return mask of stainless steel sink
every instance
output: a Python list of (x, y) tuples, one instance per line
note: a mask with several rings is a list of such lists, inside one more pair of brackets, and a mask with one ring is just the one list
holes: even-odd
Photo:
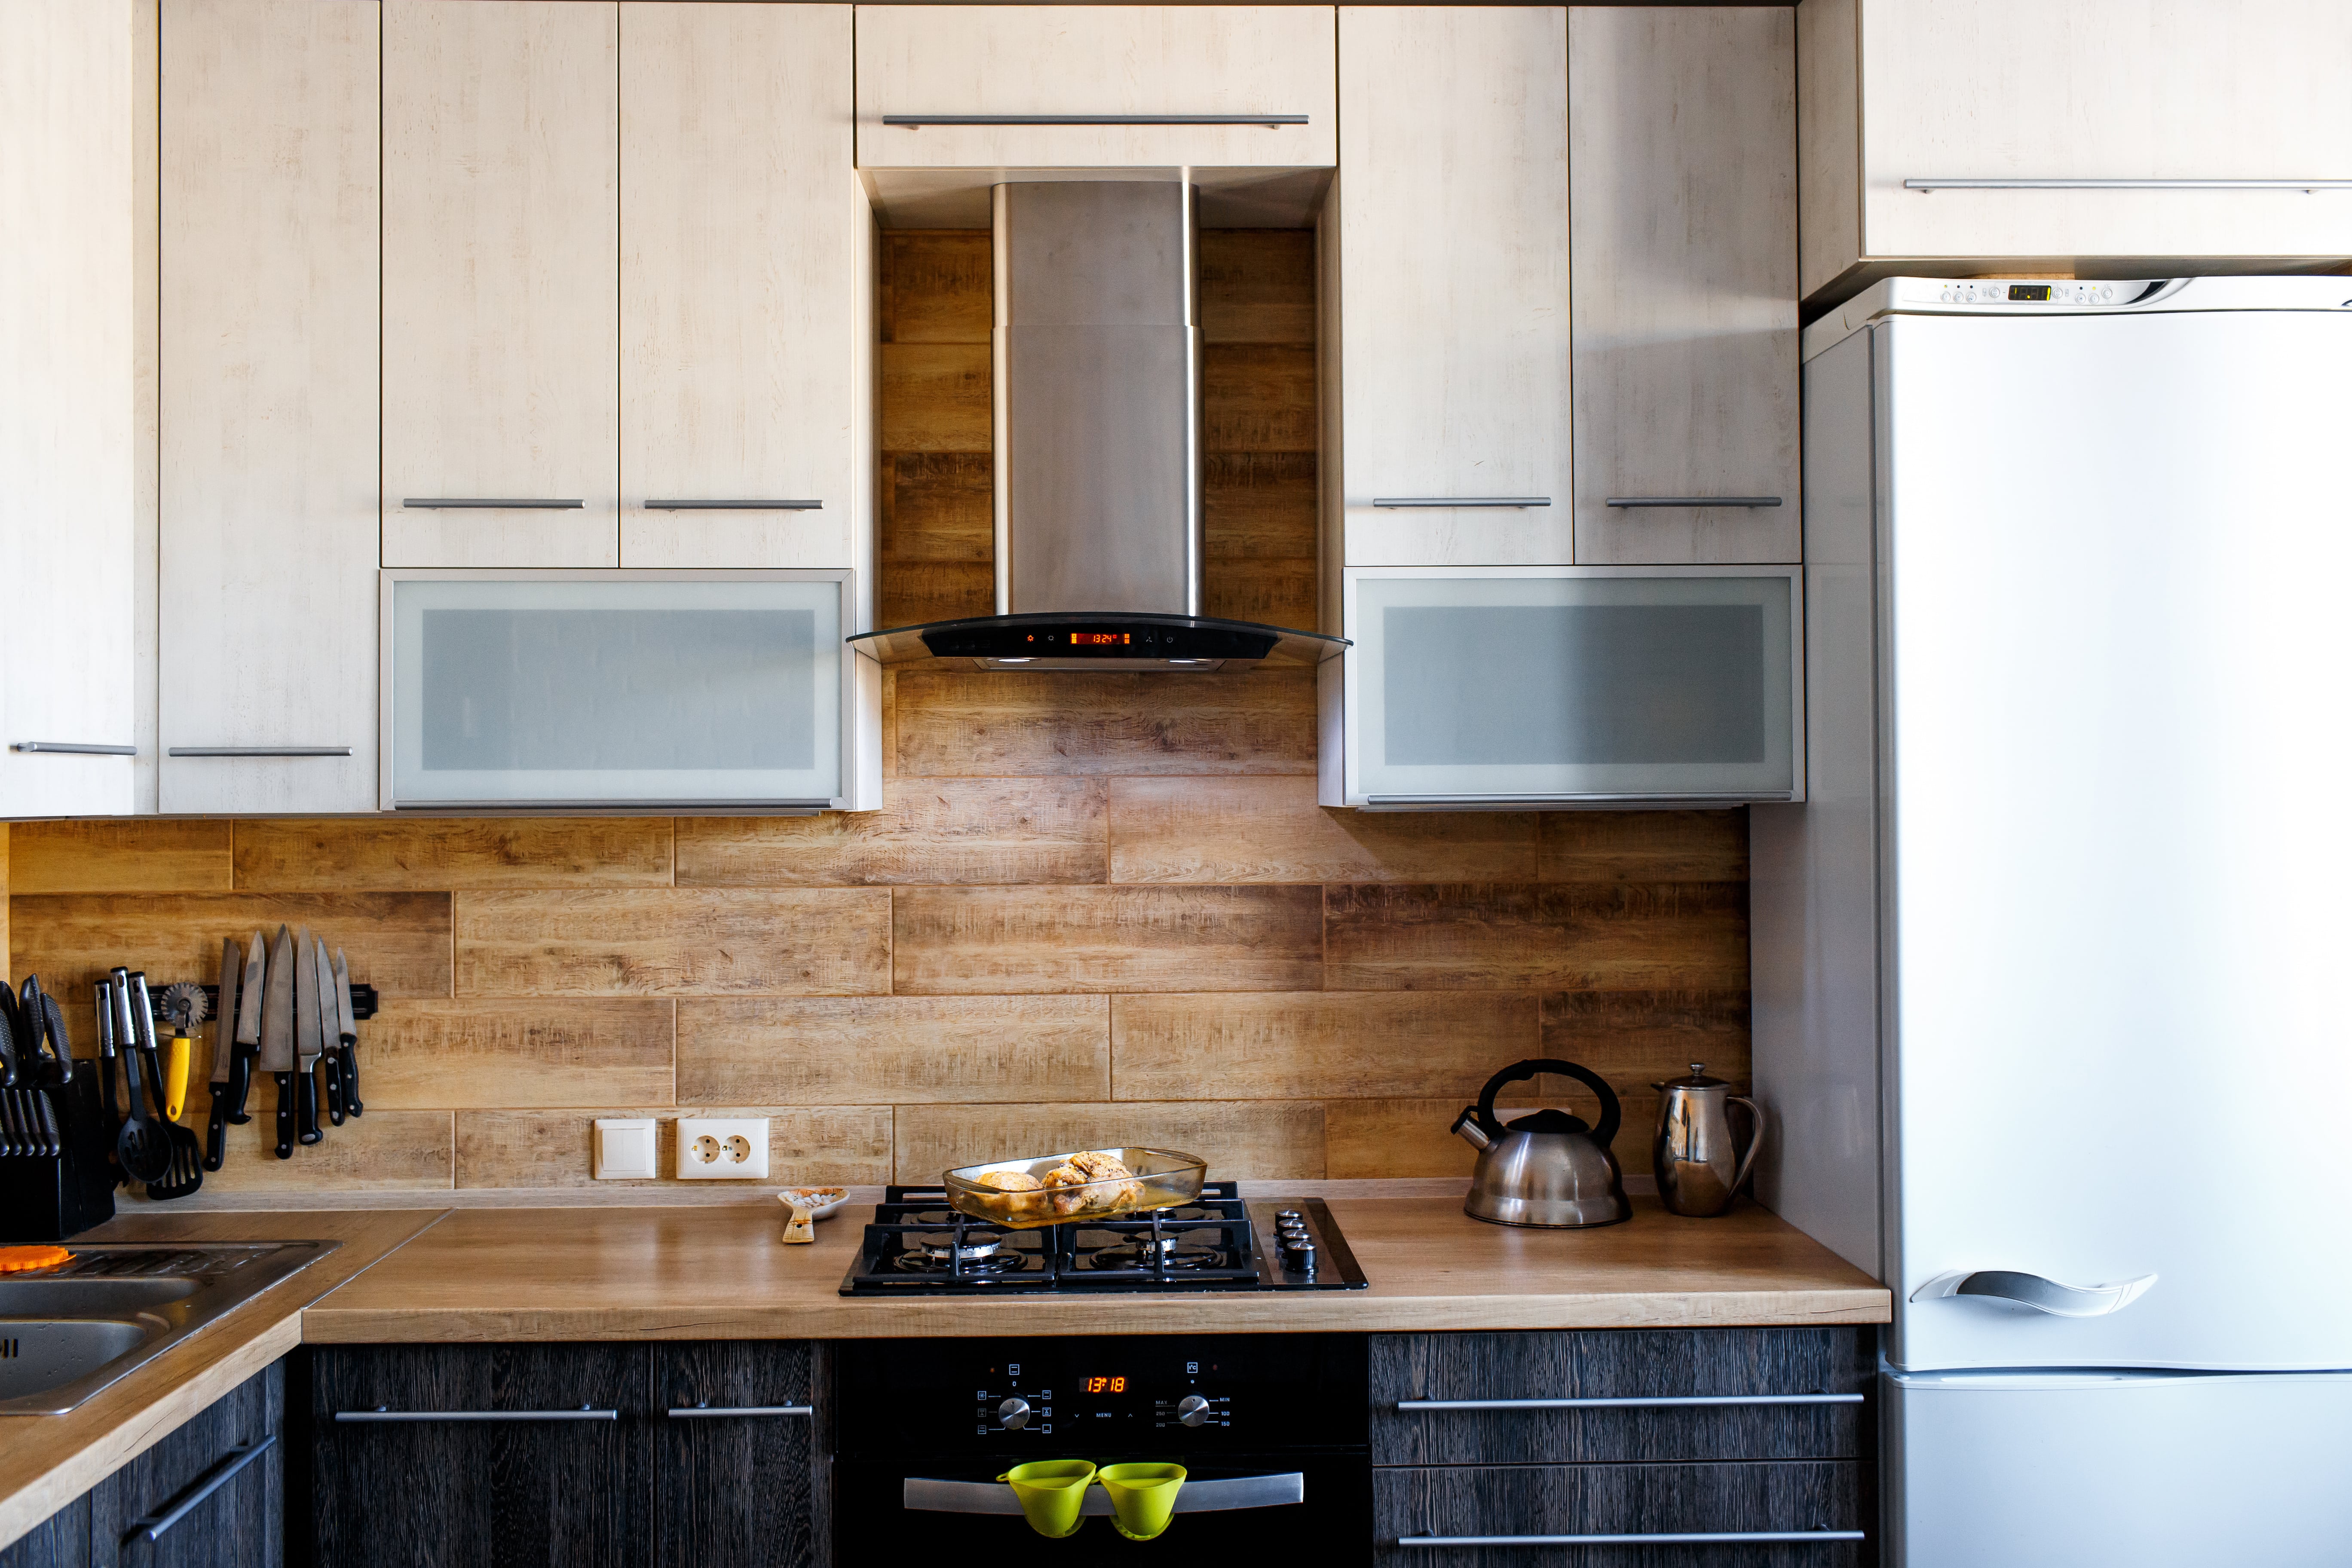
[(0, 1415), (61, 1414), (339, 1247), (339, 1241), (304, 1241), (170, 1246), (149, 1244), (69, 1245), (70, 1261), (37, 1273), (0, 1276)]

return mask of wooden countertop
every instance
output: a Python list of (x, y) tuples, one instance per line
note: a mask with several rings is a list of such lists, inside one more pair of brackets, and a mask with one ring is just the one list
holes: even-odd
[(1522, 1231), (1468, 1220), (1454, 1198), (1330, 1198), (1330, 1207), (1372, 1284), (1368, 1290), (1141, 1296), (853, 1299), (837, 1294), (870, 1210), (854, 1205), (819, 1226), (814, 1246), (780, 1245), (781, 1211), (757, 1208), (499, 1209), (457, 1212), (384, 1263), (303, 1313), (303, 1339), (314, 1342), (864, 1337), (1184, 1331), (1339, 1331), (1868, 1323), (1889, 1321), (1892, 1298), (1883, 1287), (1769, 1213), (1747, 1203), (1723, 1219), (1683, 1219), (1640, 1197), (1631, 1223), (1591, 1231)]

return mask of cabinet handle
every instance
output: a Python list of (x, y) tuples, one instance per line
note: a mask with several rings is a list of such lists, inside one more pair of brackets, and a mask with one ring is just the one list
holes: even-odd
[(887, 114), (882, 117), (884, 126), (912, 128), (931, 126), (994, 127), (1015, 126), (1220, 126), (1223, 125), (1305, 126), (1310, 121), (1305, 113), (1189, 113), (1169, 114), (1101, 113), (1058, 114), (974, 114), (932, 113), (929, 114)]
[(400, 504), (405, 510), (581, 510), (584, 508), (584, 500), (577, 499), (448, 498), (404, 498)]
[(10, 749), (15, 752), (72, 754), (136, 756), (136, 746), (97, 743), (28, 741), (12, 743)]
[(1867, 1535), (1862, 1531), (1814, 1531), (1433, 1536), (1402, 1537), (1396, 1543), (1402, 1547), (1443, 1547), (1519, 1545), (1628, 1545), (1794, 1543), (1864, 1541)]
[(2298, 191), (2309, 194), (2331, 190), (2352, 190), (2352, 179), (2020, 178), (1906, 178), (1904, 188), (1929, 194), (1940, 189), (2021, 190), (2155, 190)]
[(1939, 1275), (1918, 1287), (1908, 1299), (1913, 1302), (1962, 1296), (1977, 1296), (2010, 1300), (2057, 1317), (2082, 1318), (2112, 1314), (2133, 1303), (2159, 1279), (2154, 1272), (2125, 1281), (2092, 1286), (2070, 1286), (2036, 1274), (2020, 1271), (1960, 1269)]
[(480, 1422), (618, 1421), (618, 1410), (583, 1406), (577, 1409), (561, 1410), (479, 1411), (394, 1411), (381, 1407), (371, 1410), (335, 1411), (336, 1423), (445, 1423)]
[(1371, 504), (1375, 509), (1448, 509), (1489, 508), (1520, 509), (1545, 508), (1552, 504), (1549, 497), (1388, 497), (1374, 499)]
[(641, 503), (646, 510), (814, 510), (822, 509), (823, 501), (817, 499), (667, 499), (658, 500), (649, 499)]
[(162, 1511), (134, 1521), (124, 1539), (142, 1535), (152, 1544), (275, 1445), (277, 1436), (269, 1434), (252, 1443), (231, 1448), (189, 1489)]
[(1603, 504), (1608, 508), (1625, 509), (1666, 508), (1722, 508), (1752, 509), (1778, 508), (1783, 505), (1783, 498), (1777, 496), (1727, 497), (1608, 497)]
[(754, 1417), (789, 1415), (810, 1415), (814, 1414), (814, 1405), (803, 1405), (751, 1406), (714, 1406), (672, 1407), (666, 1413), (672, 1418)]
[(1862, 1404), (1866, 1396), (1861, 1393), (1820, 1393), (1816, 1394), (1709, 1396), (1653, 1396), (1465, 1400), (1401, 1400), (1395, 1403), (1398, 1411), (1523, 1410), (1602, 1408), (1672, 1408), (1762, 1405), (1802, 1405)]
[(166, 756), (194, 758), (266, 758), (351, 757), (353, 749), (349, 746), (263, 746), (171, 747), (166, 751)]

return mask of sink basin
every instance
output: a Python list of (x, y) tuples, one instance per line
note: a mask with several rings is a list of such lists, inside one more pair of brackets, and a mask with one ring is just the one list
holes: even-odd
[(303, 1241), (163, 1246), (152, 1244), (68, 1244), (71, 1258), (51, 1269), (0, 1277), (0, 1415), (62, 1414), (340, 1247), (339, 1242)]

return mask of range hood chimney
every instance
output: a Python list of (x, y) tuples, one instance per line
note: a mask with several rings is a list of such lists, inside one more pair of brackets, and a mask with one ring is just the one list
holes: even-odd
[(994, 305), (992, 356), (995, 616), (879, 631), (851, 639), (888, 665), (945, 659), (978, 668), (1198, 671), (1320, 661), (1346, 645), (1333, 637), (1204, 616), (1201, 359), (1195, 187), (1160, 180), (1006, 183), (992, 187)]

